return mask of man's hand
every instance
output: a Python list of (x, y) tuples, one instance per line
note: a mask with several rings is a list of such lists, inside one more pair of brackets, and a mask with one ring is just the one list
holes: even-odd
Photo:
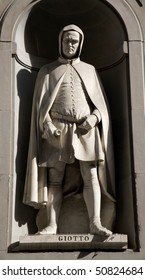
[(56, 128), (53, 124), (52, 122), (48, 122), (44, 124), (44, 132), (42, 136), (43, 138), (48, 139), (56, 139), (54, 138), (60, 136), (61, 132), (61, 131)]
[(97, 116), (92, 114), (93, 115), (88, 115), (85, 120), (82, 124), (78, 126), (79, 128), (84, 129), (88, 131), (97, 125), (98, 121), (98, 120)]

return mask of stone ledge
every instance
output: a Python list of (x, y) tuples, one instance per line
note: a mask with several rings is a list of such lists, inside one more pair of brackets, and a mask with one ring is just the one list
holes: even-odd
[(127, 235), (119, 234), (114, 234), (108, 238), (96, 235), (84, 234), (58, 234), (56, 235), (31, 235), (21, 236), (19, 240), (19, 251), (55, 251), (62, 250), (60, 251), (79, 250), (112, 250), (117, 250), (115, 251), (126, 250), (128, 247), (128, 240)]

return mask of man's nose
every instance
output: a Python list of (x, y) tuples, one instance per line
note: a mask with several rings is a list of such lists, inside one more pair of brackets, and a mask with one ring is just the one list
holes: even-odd
[(68, 44), (70, 46), (72, 46), (73, 45), (71, 41), (69, 41)]

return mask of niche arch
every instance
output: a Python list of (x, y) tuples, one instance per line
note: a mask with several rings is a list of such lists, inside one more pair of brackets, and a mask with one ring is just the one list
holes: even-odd
[[(121, 35), (116, 37), (118, 45), (112, 44), (111, 47), (112, 53), (108, 54), (105, 45), (109, 40), (105, 32), (107, 27), (107, 23), (101, 26), (105, 35), (105, 44), (96, 44), (96, 49), (91, 56), (87, 51), (93, 47), (89, 43), (93, 35), (89, 33), (89, 29), (84, 24), (84, 29), (87, 35), (87, 47), (83, 49), (82, 59), (94, 65), (99, 71), (109, 102), (112, 116), (115, 151), (117, 194), (118, 201), (117, 212), (116, 232), (129, 234), (129, 247), (135, 249), (138, 247), (138, 240), (136, 206), (135, 199), (137, 199), (137, 193), (134, 183), (134, 174), (139, 171), (139, 164), (138, 160), (136, 139), (138, 134), (137, 128), (134, 127), (135, 120), (130, 108), (136, 109), (136, 104), (140, 104), (140, 109), (144, 99), (142, 95), (144, 85), (143, 76), (143, 57), (142, 43), (143, 39), (140, 25), (134, 12), (127, 1), (122, 1), (119, 5), (112, 0), (100, 1), (91, 1), (93, 9), (98, 5), (100, 10), (104, 16), (97, 21), (98, 25), (105, 21), (105, 15), (109, 15), (112, 21), (116, 23)], [(14, 111), (16, 112), (14, 130), (15, 135), (13, 144), (16, 161), (14, 164), (14, 179), (13, 183), (14, 193), (16, 193), (17, 209), (15, 207), (15, 201), (13, 200), (12, 234), (10, 243), (14, 242), (22, 234), (35, 232), (36, 226), (31, 224), (32, 219), (37, 214), (33, 210), (21, 205), (22, 193), (26, 163), (26, 158), (28, 143), (28, 136), (32, 98), (34, 85), (38, 69), (44, 64), (52, 60), (56, 57), (56, 48), (54, 49), (53, 56), (46, 56), (46, 51), (43, 44), (39, 44), (38, 49), (35, 49), (35, 40), (29, 36), (31, 23), (36, 23), (36, 19), (35, 14), (45, 1), (27, 1), (19, 3), (15, 0), (7, 10), (7, 15), (4, 15), (3, 23), (1, 31), (1, 39), (14, 42), (17, 46), (17, 50), (12, 53), (13, 56), (12, 63), (14, 67), (13, 79), (17, 78), (14, 83), (14, 88), (15, 102)], [(133, 79), (134, 74), (132, 68), (137, 62), (140, 75), (139, 80), (141, 83), (142, 89)], [(87, 0), (85, 5), (86, 10), (81, 11), (79, 16), (80, 20), (84, 17), (85, 13), (90, 13), (90, 7), (88, 11)], [(98, 56), (95, 56), (99, 49), (101, 51), (104, 45), (104, 53)], [(134, 55), (139, 52), (140, 60), (136, 61)], [(39, 36), (44, 34), (37, 34), (36, 38), (39, 43), (42, 43)], [(52, 28), (56, 36), (58, 33), (58, 27)], [(141, 98), (137, 99), (135, 92), (137, 90)], [(27, 119), (25, 118), (26, 106), (28, 110)], [(113, 26), (110, 22), (109, 28), (113, 31)], [(52, 5), (50, 15), (54, 15)], [(95, 26), (94, 30), (99, 30), (100, 26)], [(103, 35), (100, 32), (99, 37), (102, 41)], [(24, 217), (19, 217), (20, 209)], [(129, 219), (126, 218), (126, 210), (129, 214)], [(58, 14), (54, 16), (60, 18), (60, 10)], [(119, 110), (115, 107), (119, 103)], [(110, 44), (114, 38), (112, 35)], [(28, 97), (31, 102), (27, 103)], [(77, 18), (75, 11), (73, 15)], [(131, 26), (134, 26), (133, 33)], [(72, 18), (68, 13), (68, 18)], [(74, 23), (78, 24), (76, 19)], [(53, 38), (56, 44), (56, 38)], [(126, 187), (128, 191), (126, 195)], [(31, 44), (33, 39), (34, 44)], [(15, 233), (17, 228), (17, 235)], [(123, 201), (123, 207), (121, 206)], [(126, 166), (124, 164), (125, 160)]]

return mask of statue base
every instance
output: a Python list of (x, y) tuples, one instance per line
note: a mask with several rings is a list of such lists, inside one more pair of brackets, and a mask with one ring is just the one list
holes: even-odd
[(128, 247), (128, 240), (127, 235), (119, 234), (114, 234), (108, 237), (98, 236), (100, 235), (82, 234), (58, 234), (56, 235), (28, 235), (20, 237), (19, 242), (19, 251), (64, 251), (85, 250), (117, 250), (115, 251), (126, 250)]

